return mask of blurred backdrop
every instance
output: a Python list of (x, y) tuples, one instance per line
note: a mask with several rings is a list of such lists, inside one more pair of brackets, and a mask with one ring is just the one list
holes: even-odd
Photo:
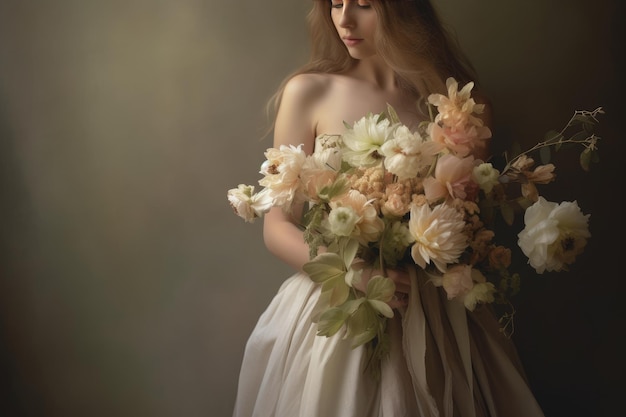
[[(93, 417), (223, 417), (230, 416), (244, 344), (255, 322), (283, 280), (292, 272), (269, 254), (262, 244), (261, 223), (246, 224), (231, 212), (225, 192), (240, 183), (256, 183), (264, 149), (271, 147), (271, 137), (263, 139), (265, 103), (284, 76), (306, 60), (308, 48), (304, 18), (312, 0), (238, 1), (192, 0), (60, 0), (50, 1), (0, 0), (0, 161), (2, 196), (0, 295), (0, 416)], [(624, 111), (623, 2), (612, 0), (492, 1), (436, 0), (474, 62), (496, 108), (495, 147), (499, 153), (514, 139), (531, 146), (549, 129), (561, 127), (576, 110), (606, 107), (600, 128), (601, 163), (585, 174), (571, 155), (557, 160), (558, 180), (543, 192), (552, 201), (577, 199), (584, 212), (591, 213), (592, 240), (570, 273), (526, 275), (521, 293), (513, 300), (517, 309), (515, 338), (532, 386), (548, 417), (571, 416), (613, 416), (625, 388), (623, 279), (619, 262), (624, 250), (624, 144), (620, 121)]]

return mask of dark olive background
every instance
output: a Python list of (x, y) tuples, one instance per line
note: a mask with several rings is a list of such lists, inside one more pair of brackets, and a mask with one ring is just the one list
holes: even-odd
[[(261, 223), (247, 224), (230, 212), (225, 191), (241, 183), (255, 183), (269, 138), (261, 140), (265, 121), (263, 106), (282, 78), (306, 59), (308, 47), (303, 20), (311, 0), (252, 1), (62, 0), (48, 1), (0, 0), (0, 171), (2, 223), (0, 286), (0, 416), (21, 417), (230, 416), (243, 348), (254, 323), (290, 270), (268, 254), (261, 241)], [(575, 153), (556, 155), (558, 181), (541, 190), (552, 201), (576, 199), (585, 213), (591, 213), (591, 241), (570, 272), (535, 275), (523, 267), (522, 291), (513, 301), (517, 311), (514, 337), (533, 389), (547, 416), (614, 416), (625, 390), (624, 283), (621, 261), (624, 251), (624, 140), (620, 121), (624, 116), (623, 3), (616, 0), (436, 0), (476, 66), (495, 106), (494, 146), (498, 154), (514, 140), (531, 147), (549, 129), (561, 127), (576, 109), (606, 108), (599, 130), (601, 162), (586, 173), (577, 166)]]

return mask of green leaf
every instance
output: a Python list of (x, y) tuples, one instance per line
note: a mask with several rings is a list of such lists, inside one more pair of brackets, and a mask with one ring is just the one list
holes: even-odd
[(557, 152), (559, 151), (565, 147), (567, 147), (568, 144), (563, 142), (559, 142), (555, 144), (554, 147), (555, 152)]
[(589, 133), (584, 131), (580, 131), (573, 135), (572, 135), (570, 139), (571, 141), (580, 142), (584, 141), (590, 137), (590, 135)]
[(335, 253), (330, 252), (326, 252), (318, 255), (312, 260), (303, 265), (303, 270), (308, 274), (312, 281), (322, 284), (322, 293), (330, 292), (330, 306), (336, 306), (341, 304), (348, 298), (350, 288), (345, 282), (345, 276), (347, 271), (341, 257)]
[(359, 283), (362, 278), (362, 271), (360, 270), (356, 270), (352, 268), (350, 268), (346, 273), (345, 277), (344, 278), (346, 285), (351, 286), (349, 287), (354, 287), (355, 283)]
[(515, 202), (520, 209), (520, 210), (524, 211), (525, 210), (533, 204), (533, 201), (532, 201), (525, 197), (521, 196), (517, 198), (516, 197)]
[(335, 181), (331, 184), (327, 186), (322, 187), (318, 194), (321, 199), (325, 201), (329, 201), (336, 197), (346, 193), (349, 187), (349, 184), (346, 178), (342, 176)]
[(347, 323), (348, 329), (348, 336), (352, 338), (352, 342), (351, 346), (354, 348), (364, 344), (376, 337), (381, 326), (380, 322), (381, 318), (376, 313), (368, 303), (363, 303), (349, 319)]
[(345, 265), (341, 257), (335, 253), (326, 252), (316, 256), (314, 259), (304, 264), (303, 269), (315, 283), (322, 283), (328, 280), (339, 277), (343, 278), (346, 272)]
[(598, 123), (598, 121), (592, 114), (584, 113), (577, 113), (573, 119), (578, 123), (582, 124), (583, 130), (589, 133), (593, 133), (595, 127)]
[(341, 307), (344, 312), (350, 316), (354, 314), (367, 299), (363, 297), (357, 299), (346, 301)]
[(582, 126), (584, 131), (589, 135), (593, 134), (593, 133), (595, 130), (595, 121), (592, 123), (583, 123), (583, 125)]
[(368, 302), (372, 307), (375, 310), (380, 314), (388, 318), (392, 318), (394, 315), (393, 311), (389, 305), (385, 302), (378, 300), (368, 300)]
[(358, 347), (364, 344), (369, 342), (375, 338), (378, 333), (377, 328), (368, 328), (361, 332), (357, 333), (352, 336), (352, 341), (351, 346), (353, 349)]
[(309, 245), (309, 257), (312, 258), (316, 257), (318, 254), (319, 247), (323, 245), (324, 243), (322, 236), (318, 234), (310, 232), (310, 230), (306, 229), (303, 234), (305, 242)]
[(399, 123), (400, 123), (400, 119), (397, 114), (397, 113), (393, 107), (389, 104), (387, 104), (387, 111), (388, 117), (390, 121), (392, 124)]
[(540, 161), (541, 159), (542, 164), (547, 164), (550, 162), (551, 158), (551, 152), (550, 148), (551, 147), (545, 146), (539, 149), (539, 151)]
[(596, 124), (597, 124), (597, 122), (594, 118), (589, 115), (580, 113), (576, 113), (573, 117), (570, 126), (573, 126), (577, 124), (589, 125), (592, 126)]
[(345, 240), (340, 243), (341, 250), (343, 254), (343, 261), (346, 268), (351, 265), (357, 254), (359, 247), (359, 242), (355, 239), (346, 238)]
[(336, 278), (331, 281), (326, 281), (322, 286), (322, 291), (330, 291), (330, 306), (338, 306), (342, 304), (347, 300), (349, 296), (350, 288), (345, 282), (344, 277), (339, 277), (341, 278)]
[(513, 291), (513, 294), (517, 293), (520, 289), (520, 287), (521, 277), (519, 273), (514, 273), (511, 278), (511, 287)]
[(379, 300), (385, 302), (387, 302), (391, 300), (395, 291), (395, 285), (391, 279), (378, 275), (370, 279), (367, 286), (366, 293), (368, 300)]
[(564, 136), (559, 132), (555, 130), (549, 130), (544, 136), (544, 140), (549, 143), (553, 144), (560, 141), (564, 139)]
[(591, 161), (594, 163), (598, 163), (600, 162), (600, 158), (599, 153), (597, 150), (590, 150), (591, 156), (592, 154)]
[(330, 337), (338, 332), (345, 323), (349, 316), (345, 311), (340, 308), (332, 308), (325, 311), (320, 317), (318, 324), (318, 328), (317, 335)]
[(592, 154), (590, 150), (591, 149), (586, 148), (580, 155), (580, 159), (579, 157), (580, 164), (583, 170), (588, 171), (590, 170), (590, 166), (592, 158)]
[(514, 220), (514, 210), (512, 206), (511, 206), (506, 202), (502, 202), (500, 207), (502, 215), (504, 220), (509, 226), (513, 224)]

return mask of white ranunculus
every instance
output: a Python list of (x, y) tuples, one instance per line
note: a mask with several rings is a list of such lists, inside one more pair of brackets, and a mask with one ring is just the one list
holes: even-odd
[(331, 210), (328, 217), (329, 228), (332, 233), (338, 236), (350, 236), (353, 232), (357, 223), (361, 219), (352, 207), (340, 206)]
[(411, 255), (416, 264), (423, 268), (432, 261), (440, 272), (445, 272), (448, 264), (456, 262), (468, 244), (468, 237), (464, 232), (465, 222), (462, 213), (447, 204), (440, 204), (433, 209), (427, 204), (418, 207), (413, 205), (410, 212), (409, 229), (415, 241), (411, 249)]
[(370, 114), (362, 118), (343, 134), (342, 139), (344, 147), (343, 150), (343, 159), (352, 166), (369, 167), (375, 165), (381, 161), (380, 148), (391, 136), (395, 127), (388, 119), (379, 120), (380, 115), (374, 115)]
[(472, 175), (474, 180), (479, 186), (486, 194), (490, 193), (495, 185), (498, 183), (498, 179), (500, 175), (499, 171), (493, 167), (491, 163), (482, 163), (474, 168), (473, 169)]
[(518, 244), (524, 253), (529, 259), (529, 263), (538, 272), (567, 270), (567, 265), (574, 262), (576, 256), (583, 251), (587, 240), (591, 235), (588, 228), (588, 220), (590, 215), (583, 215), (576, 201), (572, 202), (563, 202), (559, 204), (546, 201), (543, 197), (539, 197), (538, 201), (527, 209), (524, 216), (525, 228), (518, 235)]
[(423, 150), (424, 141), (418, 132), (411, 132), (407, 126), (401, 125), (395, 131), (391, 139), (382, 144), (380, 151), (385, 157), (384, 165), (387, 170), (398, 177), (399, 180), (416, 177), (418, 173), (432, 164), (434, 160), (434, 155), (428, 153)]
[(235, 213), (246, 221), (252, 223), (256, 218), (260, 217), (272, 207), (273, 201), (267, 189), (264, 189), (258, 193), (254, 194), (254, 186), (241, 184), (236, 188), (228, 190), (227, 194), (228, 200)]

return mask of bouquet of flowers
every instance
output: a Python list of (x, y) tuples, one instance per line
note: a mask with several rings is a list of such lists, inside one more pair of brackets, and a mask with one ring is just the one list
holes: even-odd
[[(525, 152), (506, 156), (506, 164), (500, 171), (489, 162), (476, 159), (473, 155), (492, 135), (479, 117), (485, 107), (471, 98), (472, 81), (460, 89), (457, 81), (451, 78), (447, 80), (448, 95), (434, 94), (427, 98), (432, 117), (413, 131), (401, 123), (392, 107), (379, 114), (368, 114), (348, 128), (343, 135), (317, 137), (314, 154), (306, 155), (300, 145), (267, 149), (261, 169), (261, 190), (256, 192), (254, 186), (242, 184), (228, 191), (228, 199), (236, 214), (250, 223), (274, 206), (289, 210), (292, 204), (304, 204), (306, 208), (301, 225), (310, 250), (310, 261), (302, 268), (321, 288), (317, 321), (319, 335), (330, 336), (343, 329), (354, 347), (370, 342), (384, 350), (386, 320), (395, 314), (388, 304), (394, 296), (395, 285), (384, 273), (388, 268), (410, 263), (425, 271), (434, 285), (443, 287), (449, 299), (459, 300), (471, 311), (480, 303), (490, 303), (518, 284), (519, 276), (508, 271), (511, 261), (511, 249), (494, 242), (495, 234), (489, 224), (498, 210), (510, 226), (517, 211), (524, 214), (525, 227), (517, 236), (520, 249), (537, 272), (566, 270), (583, 250), (589, 237), (588, 215), (584, 215), (576, 202), (550, 202), (539, 195), (536, 185), (549, 183), (555, 179), (555, 165), (548, 163), (551, 151), (573, 145), (583, 146), (579, 161), (585, 170), (597, 159), (597, 136), (593, 133), (601, 108), (591, 111), (577, 111), (562, 130), (549, 132), (544, 140)], [(361, 280), (364, 263), (383, 273), (369, 278), (363, 292), (356, 287)], [(537, 165), (531, 156), (538, 153), (544, 164)]]

